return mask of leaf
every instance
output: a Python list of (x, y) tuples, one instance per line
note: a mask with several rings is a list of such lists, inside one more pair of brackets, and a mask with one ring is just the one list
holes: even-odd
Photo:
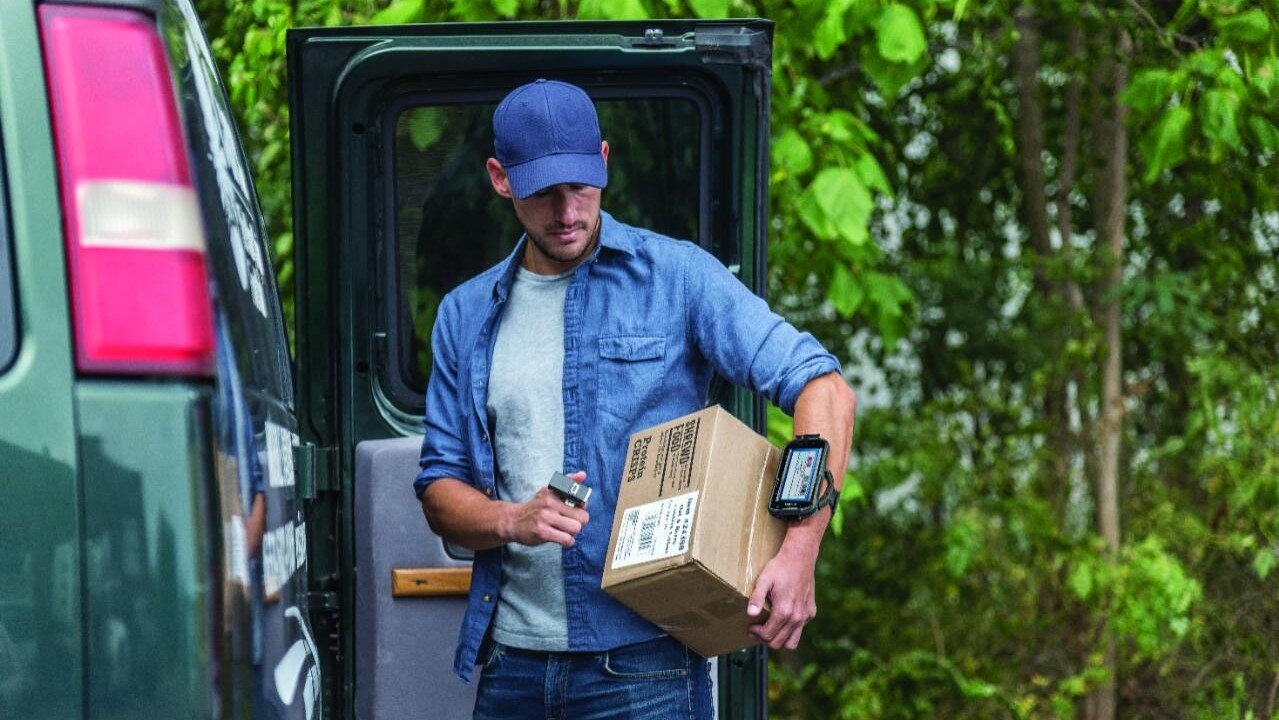
[(583, 19), (648, 19), (649, 15), (641, 0), (582, 0), (578, 12), (578, 18)]
[(885, 100), (894, 101), (901, 93), (902, 89), (918, 76), (925, 62), (923, 56), (914, 64), (895, 62), (884, 59), (870, 43), (862, 46), (860, 57), (863, 70), (878, 87)]
[(817, 57), (822, 60), (829, 60), (834, 54), (835, 50), (847, 40), (847, 36), (843, 21), (842, 16), (828, 11), (816, 27), (814, 31), (812, 46)]
[(1270, 31), (1270, 23), (1264, 11), (1260, 9), (1255, 8), (1235, 15), (1219, 17), (1215, 21), (1218, 29), (1227, 40), (1231, 40), (1246, 44), (1253, 43), (1259, 43), (1267, 39)]
[(1279, 85), (1279, 58), (1270, 56), (1251, 73), (1250, 83), (1268, 98), (1273, 97)]
[(368, 23), (375, 25), (400, 24), (420, 22), (425, 14), (425, 0), (395, 0), (392, 4), (374, 15), (369, 19)]
[(917, 15), (910, 7), (899, 4), (891, 4), (884, 9), (875, 25), (878, 51), (883, 58), (891, 62), (913, 63), (921, 57), (926, 50), (926, 41), (922, 27)]
[(728, 16), (729, 8), (729, 0), (689, 0), (689, 5), (695, 15), (700, 18), (723, 18)]
[(854, 163), (854, 169), (866, 186), (892, 198), (893, 190), (876, 157), (868, 151), (861, 154)]
[(1240, 99), (1234, 94), (1219, 90), (1209, 90), (1201, 96), (1200, 107), (1201, 124), (1206, 137), (1235, 149), (1239, 148), (1242, 143), (1237, 126), (1237, 111)]
[(890, 315), (899, 316), (903, 314), (902, 308), (912, 299), (912, 294), (909, 288), (897, 277), (876, 272), (867, 272), (864, 280), (867, 290), (867, 294), (873, 303), (883, 309)]
[(790, 175), (800, 175), (812, 168), (812, 153), (808, 145), (799, 132), (791, 127), (781, 134), (772, 144), (771, 153), (774, 166)]
[(1094, 586), (1094, 579), (1091, 567), (1085, 563), (1079, 563), (1073, 566), (1067, 578), (1067, 585), (1073, 594), (1081, 601), (1086, 601), (1090, 595)]
[(817, 129), (835, 141), (853, 146), (856, 146), (863, 137), (861, 129), (863, 125), (857, 117), (845, 110), (834, 110), (817, 116)]
[(1148, 113), (1165, 105), (1171, 97), (1173, 85), (1174, 74), (1163, 69), (1152, 69), (1139, 72), (1121, 96), (1122, 101), (1139, 113)]
[(874, 205), (870, 194), (860, 179), (852, 170), (845, 168), (828, 168), (819, 174), (801, 196), (798, 202), (799, 217), (817, 237), (828, 240), (843, 239), (855, 245), (860, 245), (868, 239), (867, 222)]
[(1279, 130), (1261, 115), (1251, 115), (1247, 121), (1247, 126), (1261, 148), (1273, 151), (1279, 150)]
[(1254, 557), (1253, 562), (1253, 568), (1257, 575), (1261, 580), (1265, 580), (1279, 562), (1279, 558), (1273, 550), (1269, 548), (1265, 548), (1257, 553)]
[(409, 137), (418, 151), (425, 151), (442, 137), (444, 131), (443, 124), (443, 109), (436, 107), (414, 109), (407, 121)]
[(519, 8), (519, 0), (491, 0), (493, 9), (501, 16), (507, 18), (511, 18), (515, 16)]
[(830, 284), (828, 288), (827, 296), (838, 313), (845, 318), (851, 317), (861, 305), (866, 296), (865, 290), (857, 282), (849, 271), (841, 264), (836, 264)]
[(498, 18), (494, 5), (491, 0), (453, 0), (451, 11), (456, 18), (465, 22), (490, 21)]
[(824, 15), (814, 30), (812, 45), (815, 53), (819, 59), (826, 60), (831, 58), (835, 52), (848, 38), (847, 31), (846, 12), (853, 5), (853, 0), (835, 0), (826, 5)]
[(1185, 135), (1192, 116), (1190, 109), (1180, 106), (1169, 109), (1141, 140), (1140, 148), (1148, 166), (1143, 180), (1148, 183), (1157, 179), (1164, 170), (1172, 169), (1185, 158)]

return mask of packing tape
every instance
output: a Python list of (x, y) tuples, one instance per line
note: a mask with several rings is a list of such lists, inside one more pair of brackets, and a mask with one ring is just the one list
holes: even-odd
[(753, 593), (754, 575), (753, 552), (753, 541), (760, 513), (759, 509), (760, 493), (764, 486), (764, 476), (769, 466), (769, 460), (774, 450), (770, 447), (766, 453), (757, 480), (756, 492), (753, 504), (748, 539), (746, 566), (746, 580), (745, 587), (748, 594)]

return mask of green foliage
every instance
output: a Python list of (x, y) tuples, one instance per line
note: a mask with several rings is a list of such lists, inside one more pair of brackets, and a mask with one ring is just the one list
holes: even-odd
[(926, 51), (926, 40), (918, 17), (910, 7), (896, 3), (885, 6), (875, 24), (878, 52), (883, 59), (889, 62), (910, 64), (916, 62)]
[(1184, 159), (1186, 152), (1186, 134), (1193, 116), (1189, 108), (1178, 106), (1168, 110), (1141, 141), (1139, 147), (1147, 163), (1145, 182), (1153, 182), (1163, 171), (1173, 169)]

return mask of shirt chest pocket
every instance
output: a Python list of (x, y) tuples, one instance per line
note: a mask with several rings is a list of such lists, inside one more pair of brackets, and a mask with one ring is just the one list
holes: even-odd
[(600, 409), (604, 412), (627, 421), (634, 419), (652, 402), (659, 397), (665, 370), (666, 338), (661, 336), (604, 336), (599, 338), (598, 400)]

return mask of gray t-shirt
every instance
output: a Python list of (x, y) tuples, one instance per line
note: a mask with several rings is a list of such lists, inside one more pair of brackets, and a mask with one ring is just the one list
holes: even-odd
[[(520, 267), (506, 302), (496, 340), (490, 372), (487, 411), (493, 436), (497, 470), (496, 485), (500, 499), (512, 502), (526, 502), (549, 481), (552, 472), (563, 471), (564, 408), (562, 392), (564, 303), (571, 272), (556, 276), (539, 275)], [(561, 545), (550, 543), (534, 547), (511, 542), (505, 548), (500, 592), (493, 628), (494, 640), (509, 646), (542, 651), (566, 651), (568, 646)]]

